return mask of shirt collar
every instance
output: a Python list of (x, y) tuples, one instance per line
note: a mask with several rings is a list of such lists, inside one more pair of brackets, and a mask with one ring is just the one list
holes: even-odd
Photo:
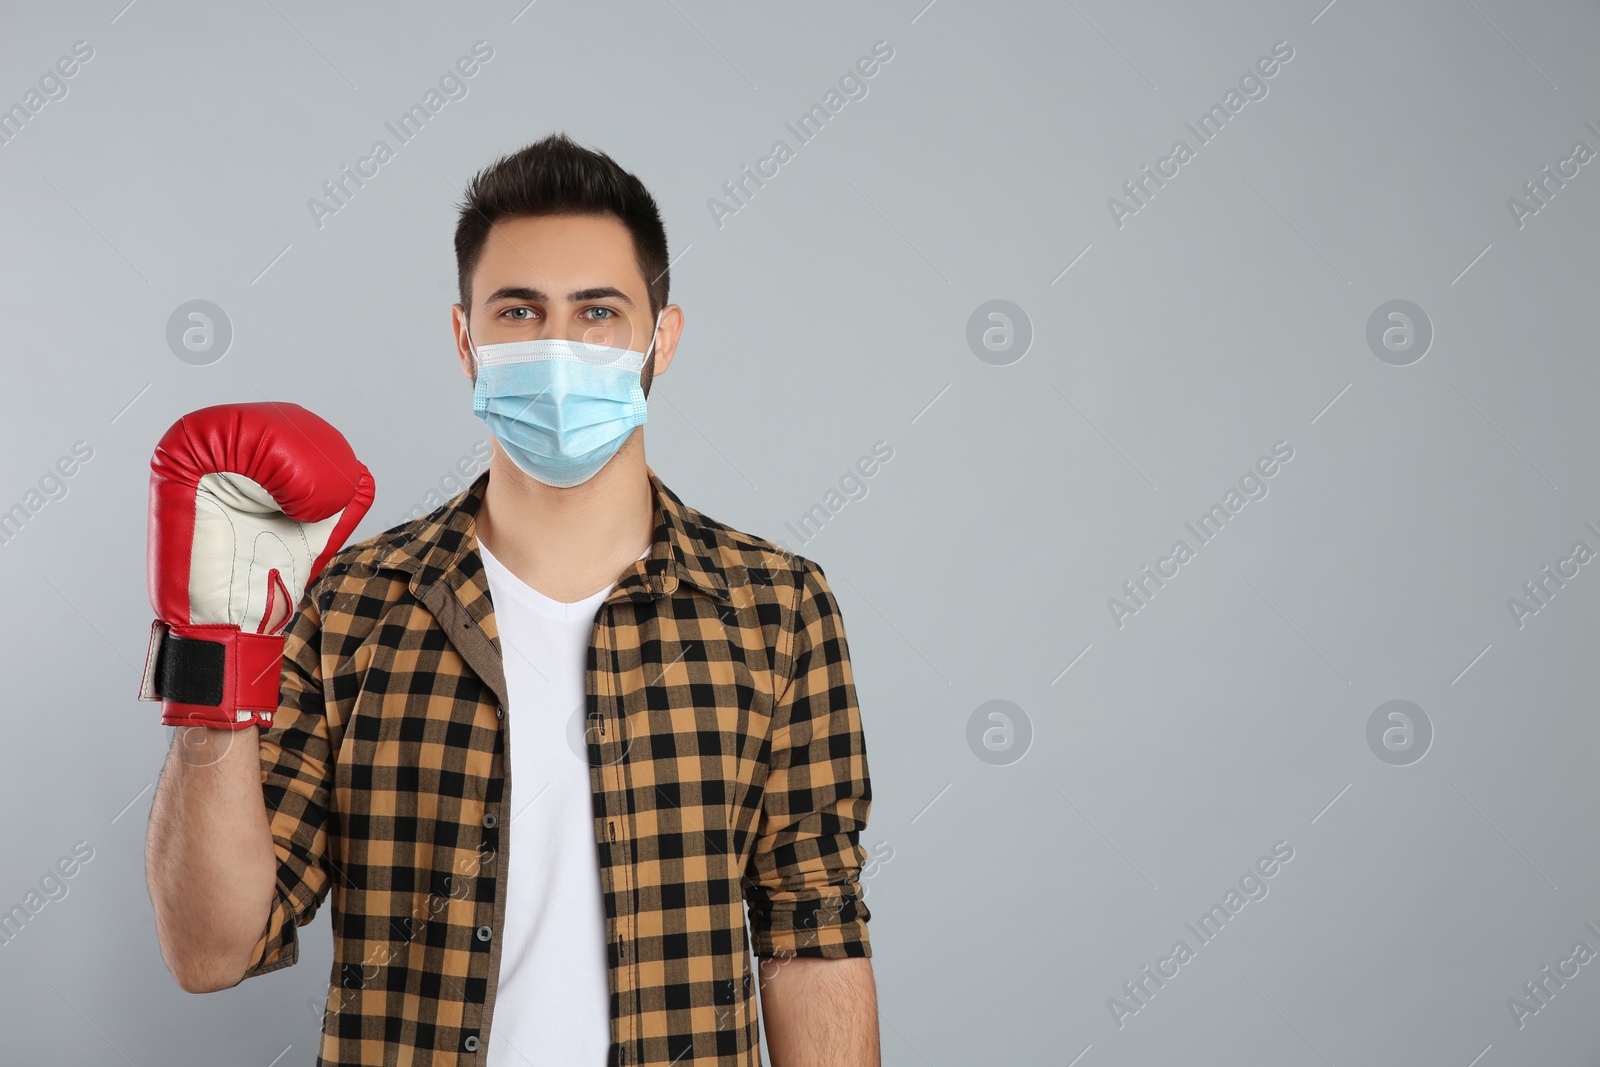
[[(619, 577), (612, 595), (640, 592), (653, 597), (673, 594), (683, 581), (718, 599), (731, 600), (726, 572), (717, 561), (716, 535), (699, 521), (699, 513), (684, 504), (647, 464), (646, 471), (656, 505), (654, 537), (648, 556), (636, 562)], [(490, 473), (486, 468), (467, 489), (431, 513), (395, 529), (390, 536), (388, 550), (381, 554), (376, 565), (401, 569), (412, 574), (411, 587), (414, 594), (444, 578), (459, 582), (464, 558), (477, 554), (476, 521)]]

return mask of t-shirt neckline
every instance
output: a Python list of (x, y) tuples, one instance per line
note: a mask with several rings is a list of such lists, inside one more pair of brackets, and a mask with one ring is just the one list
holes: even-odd
[[(485, 566), (514, 597), (540, 614), (557, 619), (568, 619), (592, 615), (599, 605), (615, 586), (614, 581), (591, 595), (575, 602), (565, 602), (554, 599), (527, 584), (491, 553), (480, 539), (477, 546)], [(648, 546), (637, 559), (645, 559), (651, 552)]]

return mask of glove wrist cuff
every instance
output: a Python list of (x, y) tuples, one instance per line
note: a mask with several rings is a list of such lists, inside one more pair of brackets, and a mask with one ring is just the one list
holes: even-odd
[(239, 730), (253, 725), (270, 726), (278, 701), (284, 638), (282, 634), (251, 634), (227, 624), (200, 625), (170, 624), (158, 619), (154, 621), (138, 699), (163, 703), (162, 722), (174, 726), (200, 726)]

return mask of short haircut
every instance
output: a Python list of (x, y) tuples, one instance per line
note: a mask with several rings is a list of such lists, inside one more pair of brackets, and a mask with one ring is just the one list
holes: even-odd
[(640, 273), (646, 281), (652, 325), (659, 310), (667, 304), (670, 278), (667, 238), (656, 202), (640, 180), (604, 153), (581, 146), (562, 133), (552, 134), (494, 162), (475, 175), (467, 184), (455, 233), (459, 298), (466, 311), (471, 312), (471, 280), (493, 226), (503, 218), (560, 215), (607, 215), (617, 218), (630, 232)]

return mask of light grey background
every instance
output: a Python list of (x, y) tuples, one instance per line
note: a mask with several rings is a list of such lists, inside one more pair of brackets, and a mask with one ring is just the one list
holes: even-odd
[[(145, 511), (149, 452), (166, 426), (193, 407), (266, 398), (298, 401), (341, 427), (378, 481), (361, 538), (404, 520), (484, 437), (448, 336), (455, 198), (475, 169), (555, 129), (610, 152), (650, 186), (665, 214), (687, 326), (676, 364), (654, 389), (647, 455), (671, 487), (710, 516), (784, 543), (825, 566), (848, 623), (876, 790), (866, 845), (891, 858), (868, 877), (886, 1064), (1589, 1065), (1600, 1060), (1600, 962), (1590, 962), (1519, 1028), (1507, 1001), (1600, 927), (1593, 635), (1600, 620), (1600, 563), (1586, 566), (1520, 627), (1507, 602), (1600, 525), (1593, 401), (1599, 162), (1587, 165), (1520, 227), (1506, 202), (1581, 141), (1600, 151), (1595, 5), (1497, 0), (1002, 4), (949, 0), (749, 8), (732, 3), (384, 5), (109, 3), (5, 6), (0, 104), (16, 102), (80, 39), (95, 54), (0, 152), (5, 379), (0, 424), (0, 510), (23, 504), (29, 519), (0, 549), (7, 700), (0, 905), (9, 910), (80, 840), (94, 856), (0, 951), (7, 1063), (310, 1064), (330, 958), (326, 915), (308, 930), (300, 965), (203, 998), (181, 993), (159, 959), (141, 861), (151, 786), (170, 734), (134, 695), (146, 640)], [(335, 215), (316, 225), (306, 202), (370, 145), (480, 39), (494, 58)], [(1222, 531), (1119, 628), (1107, 606), (1280, 440), (1295, 454)], [(1119, 228), (1107, 205), (1281, 40), (1295, 53), (1219, 134)], [(1108, 1005), (1246, 872), (1279, 840), (1295, 857), (1120, 1028)], [(1394, 698), (1422, 707), (1435, 733), (1424, 760), (1394, 767), (1368, 747), (1368, 717)], [(1435, 333), (1423, 360), (1395, 367), (1368, 348), (1368, 316), (1396, 298), (1420, 305)], [(223, 359), (197, 367), (168, 349), (168, 316), (196, 298), (221, 306), (235, 334)], [(968, 319), (997, 298), (1021, 307), (1034, 335), (1023, 358), (998, 366), (968, 348)], [(1020, 706), (1033, 735), (1021, 760), (996, 766), (968, 745), (969, 718), (992, 699)], [(894, 57), (804, 146), (785, 130), (881, 39)], [(879, 440), (894, 456), (808, 541), (788, 531)], [(719, 227), (706, 201), (782, 138), (796, 156)], [(81, 439), (94, 456), (35, 514), (27, 493)]]

